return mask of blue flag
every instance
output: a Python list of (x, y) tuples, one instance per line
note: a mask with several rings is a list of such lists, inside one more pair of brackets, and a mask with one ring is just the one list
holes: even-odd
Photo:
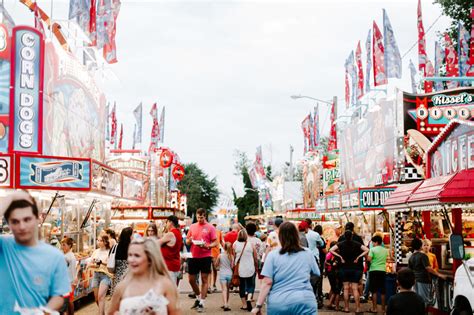
[[(440, 75), (440, 69), (442, 65), (444, 57), (444, 51), (438, 41), (436, 41), (435, 44), (435, 69), (434, 75), (437, 77), (441, 76)], [(435, 83), (435, 87), (436, 91), (440, 91), (444, 90), (444, 86), (442, 81), (436, 81)]]
[[(459, 76), (465, 76), (469, 70), (470, 66), (468, 63), (469, 57), (469, 53), (470, 35), (465, 28), (462, 23), (458, 23), (458, 44), (459, 72)], [(470, 86), (469, 81), (460, 82), (462, 86)]]
[(141, 103), (134, 109), (133, 113), (136, 121), (136, 129), (134, 133), (134, 143), (142, 143), (142, 103)]
[(411, 59), (410, 59), (409, 63), (410, 75), (411, 77), (412, 93), (415, 94), (417, 93), (417, 88), (415, 78), (417, 72), (416, 68), (413, 63)]
[(366, 42), (367, 61), (366, 64), (366, 74), (365, 81), (366, 79), (365, 85), (365, 89), (367, 94), (370, 90), (370, 74), (372, 66), (371, 47), (371, 42), (372, 38), (371, 34), (371, 30), (369, 28), (369, 30)]
[(385, 65), (385, 69), (387, 78), (396, 78), (400, 79), (402, 76), (402, 61), (401, 57), (394, 35), (393, 29), (385, 9), (383, 9), (384, 38), (385, 55), (384, 57)]

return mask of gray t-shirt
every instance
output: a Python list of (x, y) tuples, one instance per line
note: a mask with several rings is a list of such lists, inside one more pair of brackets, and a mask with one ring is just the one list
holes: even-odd
[(429, 260), (427, 255), (421, 252), (416, 252), (410, 257), (408, 266), (414, 272), (416, 281), (422, 283), (431, 283), (430, 275), (426, 268), (430, 266)]
[(227, 276), (231, 276), (233, 272), (232, 269), (232, 262), (230, 261), (228, 256), (227, 253), (221, 253), (219, 258), (220, 262), (219, 271), (222, 276), (226, 275)]

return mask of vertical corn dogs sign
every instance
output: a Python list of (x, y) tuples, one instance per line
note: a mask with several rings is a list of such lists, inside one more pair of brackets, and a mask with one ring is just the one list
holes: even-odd
[(42, 117), (43, 95), (44, 44), (43, 35), (38, 31), (30, 27), (22, 26), (18, 26), (13, 29), (11, 62), (12, 60), (11, 74), (10, 111), (12, 119), (10, 121), (10, 150), (14, 152), (24, 152), (36, 154), (42, 154)]

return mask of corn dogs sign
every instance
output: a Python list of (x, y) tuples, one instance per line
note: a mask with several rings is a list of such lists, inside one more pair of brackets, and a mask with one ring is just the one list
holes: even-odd
[(42, 118), (43, 96), (44, 41), (41, 33), (32, 28), (24, 26), (18, 26), (13, 29), (11, 62), (12, 62), (10, 101), (12, 119), (10, 121), (10, 150), (15, 152), (42, 153)]

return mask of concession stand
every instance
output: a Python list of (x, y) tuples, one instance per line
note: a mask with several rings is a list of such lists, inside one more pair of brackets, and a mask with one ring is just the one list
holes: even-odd
[[(396, 212), (396, 234), (399, 238), (396, 243), (397, 263), (406, 264), (408, 260), (404, 255), (409, 247), (409, 243), (414, 237), (427, 238), (433, 242), (433, 251), (437, 258), (440, 272), (452, 275), (461, 262), (451, 258), (448, 239), (451, 233), (461, 234), (468, 243), (474, 241), (474, 219), (472, 215), (474, 208), (474, 123), (461, 120), (452, 120), (433, 141), (426, 153), (425, 160), (426, 179), (422, 181), (400, 186), (392, 194), (386, 202), (384, 207), (390, 212)], [(431, 306), (435, 312), (449, 312), (452, 307), (451, 302), (452, 282), (439, 280), (435, 292), (436, 299)], [(466, 246), (467, 255), (473, 255), (472, 247)], [(409, 218), (415, 218), (411, 223)]]

